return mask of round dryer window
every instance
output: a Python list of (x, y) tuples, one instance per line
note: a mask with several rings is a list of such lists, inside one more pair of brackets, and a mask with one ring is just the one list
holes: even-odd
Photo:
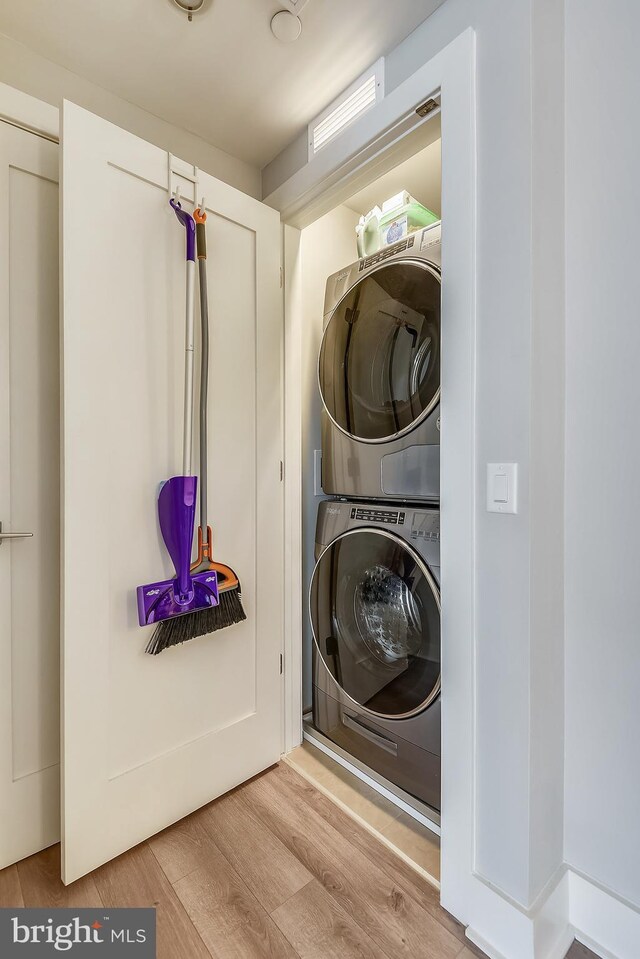
[(440, 397), (440, 313), (441, 285), (438, 270), (422, 260), (401, 260), (378, 267), (356, 283), (337, 305), (324, 332), (319, 359), (319, 384), (324, 405), (335, 425), (348, 435), (365, 442), (382, 442), (402, 435), (412, 429), (434, 409)]
[(310, 605), (314, 639), (321, 659), (337, 683), (354, 703), (379, 717), (406, 718), (424, 710), (440, 691), (440, 605), (438, 588), (428, 568), (418, 554), (406, 543), (387, 531), (360, 529), (347, 532), (336, 538), (319, 557), (312, 579)]

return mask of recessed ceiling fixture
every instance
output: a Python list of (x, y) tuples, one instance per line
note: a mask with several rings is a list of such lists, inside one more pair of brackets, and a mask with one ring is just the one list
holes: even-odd
[(288, 44), (298, 39), (302, 30), (302, 24), (300, 18), (293, 13), (287, 10), (281, 10), (272, 17), (270, 26), (273, 34), (277, 39)]
[(188, 15), (188, 21), (191, 22), (193, 18), (193, 13), (197, 13), (201, 11), (205, 4), (206, 0), (172, 0), (177, 7)]

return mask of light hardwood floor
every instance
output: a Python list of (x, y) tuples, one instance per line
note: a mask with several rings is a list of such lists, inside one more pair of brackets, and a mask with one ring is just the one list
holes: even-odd
[(385, 843), (390, 844), (416, 868), (438, 884), (440, 877), (440, 841), (438, 835), (409, 815), (366, 783), (361, 780), (309, 742), (305, 742), (287, 755), (285, 761), (310, 782), (367, 827)]
[[(155, 906), (157, 910), (158, 959), (413, 959), (470, 959), (483, 955), (465, 939), (464, 928), (439, 906), (437, 890), (357, 822), (283, 762), (72, 885), (64, 888), (59, 878), (59, 847), (53, 847), (0, 872), (0, 907), (37, 906)], [(583, 947), (573, 946), (570, 959), (587, 959)]]

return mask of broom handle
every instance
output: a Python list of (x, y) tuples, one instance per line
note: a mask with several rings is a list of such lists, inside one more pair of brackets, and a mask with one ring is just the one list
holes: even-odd
[(185, 346), (185, 373), (183, 455), (183, 475), (190, 476), (192, 471), (193, 415), (194, 371), (194, 300), (195, 278), (195, 261), (188, 259), (186, 265), (187, 276), (186, 293), (186, 323)]
[(201, 365), (199, 418), (200, 480), (200, 513), (199, 524), (203, 533), (203, 537), (207, 537), (207, 480), (208, 476), (207, 423), (209, 359), (208, 291), (207, 287), (206, 248), (206, 211), (198, 206), (193, 213), (196, 224), (196, 235), (199, 276), (201, 327)]
[(178, 199), (172, 197), (169, 202), (174, 211), (179, 222), (185, 227), (186, 239), (186, 312), (185, 335), (185, 381), (183, 431), (183, 476), (190, 476), (192, 471), (193, 398), (194, 370), (194, 303), (195, 281), (195, 224), (194, 219), (190, 214), (183, 210)]

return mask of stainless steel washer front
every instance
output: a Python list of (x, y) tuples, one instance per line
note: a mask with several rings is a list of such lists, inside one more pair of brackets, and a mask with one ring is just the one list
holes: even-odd
[(313, 714), (315, 729), (397, 786), (439, 810), (440, 730), (440, 658), (439, 513), (437, 509), (393, 506), (388, 504), (336, 501), (320, 503), (317, 526), (316, 563), (310, 590), (310, 612), (314, 641), (313, 674)]
[(310, 594), (310, 610), (315, 646), (324, 666), (356, 707), (376, 718), (400, 720), (417, 715), (431, 704), (440, 691), (440, 604), (438, 588), (429, 569), (415, 550), (392, 532), (371, 526), (346, 531), (332, 541), (318, 559), (312, 579)]

